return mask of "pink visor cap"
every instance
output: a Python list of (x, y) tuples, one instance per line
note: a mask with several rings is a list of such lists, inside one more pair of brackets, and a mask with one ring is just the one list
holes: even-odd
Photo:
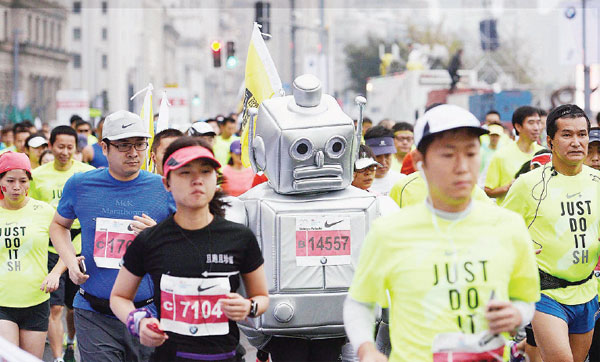
[(22, 169), (26, 171), (31, 175), (31, 164), (29, 158), (24, 153), (20, 153), (9, 151), (0, 155), (0, 174), (13, 170), (18, 169)]
[(171, 154), (164, 164), (164, 178), (168, 177), (168, 173), (181, 167), (196, 159), (203, 159), (208, 161), (213, 164), (216, 169), (220, 169), (221, 165), (216, 159), (210, 150), (204, 147), (200, 146), (189, 146), (180, 149)]
[[(0, 155), (0, 174), (13, 170), (20, 169), (25, 170), (31, 176), (31, 164), (29, 158), (23, 153), (19, 153), (8, 151)], [(4, 197), (3, 193), (0, 192), (0, 199), (1, 201)]]

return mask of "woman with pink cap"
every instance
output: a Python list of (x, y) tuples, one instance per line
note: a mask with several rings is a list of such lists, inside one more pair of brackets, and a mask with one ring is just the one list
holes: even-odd
[(48, 327), (49, 307), (49, 293), (57, 288), (58, 280), (52, 281), (47, 278), (47, 263), (49, 232), (49, 227), (55, 211), (49, 204), (27, 197), (31, 178), (31, 165), (27, 156), (22, 153), (6, 152), (0, 156), (0, 237), (3, 241), (0, 245), (0, 336), (41, 359), (43, 352)]
[[(170, 144), (165, 152), (163, 164), (165, 188), (172, 193), (177, 207), (175, 214), (156, 225), (141, 232), (128, 248), (110, 297), (110, 305), (115, 315), (126, 324), (130, 333), (139, 338), (142, 344), (156, 348), (150, 361), (238, 361), (241, 356), (237, 350), (240, 334), (236, 322), (249, 318), (256, 318), (266, 311), (269, 303), (267, 283), (263, 266), (264, 261), (256, 238), (250, 229), (242, 225), (225, 219), (223, 195), (217, 187), (221, 165), (210, 150), (199, 145), (199, 141), (191, 137), (181, 137)], [(154, 315), (146, 308), (135, 309), (132, 299), (145, 273), (150, 275), (154, 285), (154, 301), (159, 315)], [(247, 297), (236, 293), (242, 283)]]

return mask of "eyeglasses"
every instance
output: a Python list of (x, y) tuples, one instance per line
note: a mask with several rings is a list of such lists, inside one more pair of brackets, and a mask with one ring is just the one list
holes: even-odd
[(396, 136), (395, 139), (400, 142), (411, 142), (415, 139), (414, 138), (413, 136), (403, 136), (405, 137)]
[(112, 146), (116, 147), (119, 152), (127, 152), (129, 151), (134, 147), (136, 151), (145, 151), (148, 147), (148, 142), (146, 141), (139, 141), (135, 143), (120, 143), (106, 142), (110, 145), (114, 145)]
[(371, 165), (371, 166), (358, 170), (354, 171), (357, 173), (360, 173), (375, 172), (377, 168), (377, 166), (375, 165)]

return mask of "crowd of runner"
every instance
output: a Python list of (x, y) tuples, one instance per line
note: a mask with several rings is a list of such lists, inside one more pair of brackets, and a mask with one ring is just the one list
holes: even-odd
[[(363, 120), (363, 137), (354, 166), (353, 186), (376, 195), (382, 214), (370, 226), (344, 307), (345, 332), (360, 361), (574, 361), (600, 361), (600, 329), (594, 334), (598, 313), (598, 281), (594, 273), (600, 254), (600, 128), (577, 105), (563, 105), (547, 111), (528, 106), (517, 107), (510, 120), (501, 120), (499, 113), (491, 109), (481, 122), (470, 112), (454, 105), (438, 104), (429, 108), (415, 123)], [(242, 143), (235, 114), (193, 123), (188, 130), (166, 129), (152, 136), (138, 115), (118, 110), (95, 124), (73, 115), (70, 125), (36, 127), (28, 121), (2, 127), (0, 142), (0, 337), (41, 359), (47, 339), (54, 362), (75, 361), (75, 345), (83, 361), (241, 360), (244, 354), (236, 322), (260, 316), (270, 305), (261, 249), (252, 230), (227, 218), (231, 200), (268, 179), (241, 164)], [(381, 350), (374, 341), (378, 323), (389, 325), (391, 348)], [(152, 160), (152, 169), (146, 171), (146, 157)], [(269, 354), (261, 351), (257, 358), (265, 361)]]

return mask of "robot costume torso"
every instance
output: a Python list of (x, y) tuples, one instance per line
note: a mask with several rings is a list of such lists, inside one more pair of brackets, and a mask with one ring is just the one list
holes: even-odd
[(247, 321), (240, 325), (252, 345), (261, 348), (272, 335), (305, 338), (330, 338), (344, 336), (343, 317), (343, 303), (352, 280), (361, 247), (371, 222), (379, 215), (377, 198), (374, 194), (350, 186), (361, 136), (361, 118), (355, 130), (353, 120), (343, 112), (334, 98), (321, 92), (320, 80), (310, 75), (302, 75), (294, 81), (294, 95), (265, 100), (259, 108), (254, 133), (250, 124), (249, 156), (254, 171), (263, 171), (269, 180), (238, 197), (245, 210), (247, 224), (255, 234), (262, 250), (270, 297), (270, 308), (258, 318)]

